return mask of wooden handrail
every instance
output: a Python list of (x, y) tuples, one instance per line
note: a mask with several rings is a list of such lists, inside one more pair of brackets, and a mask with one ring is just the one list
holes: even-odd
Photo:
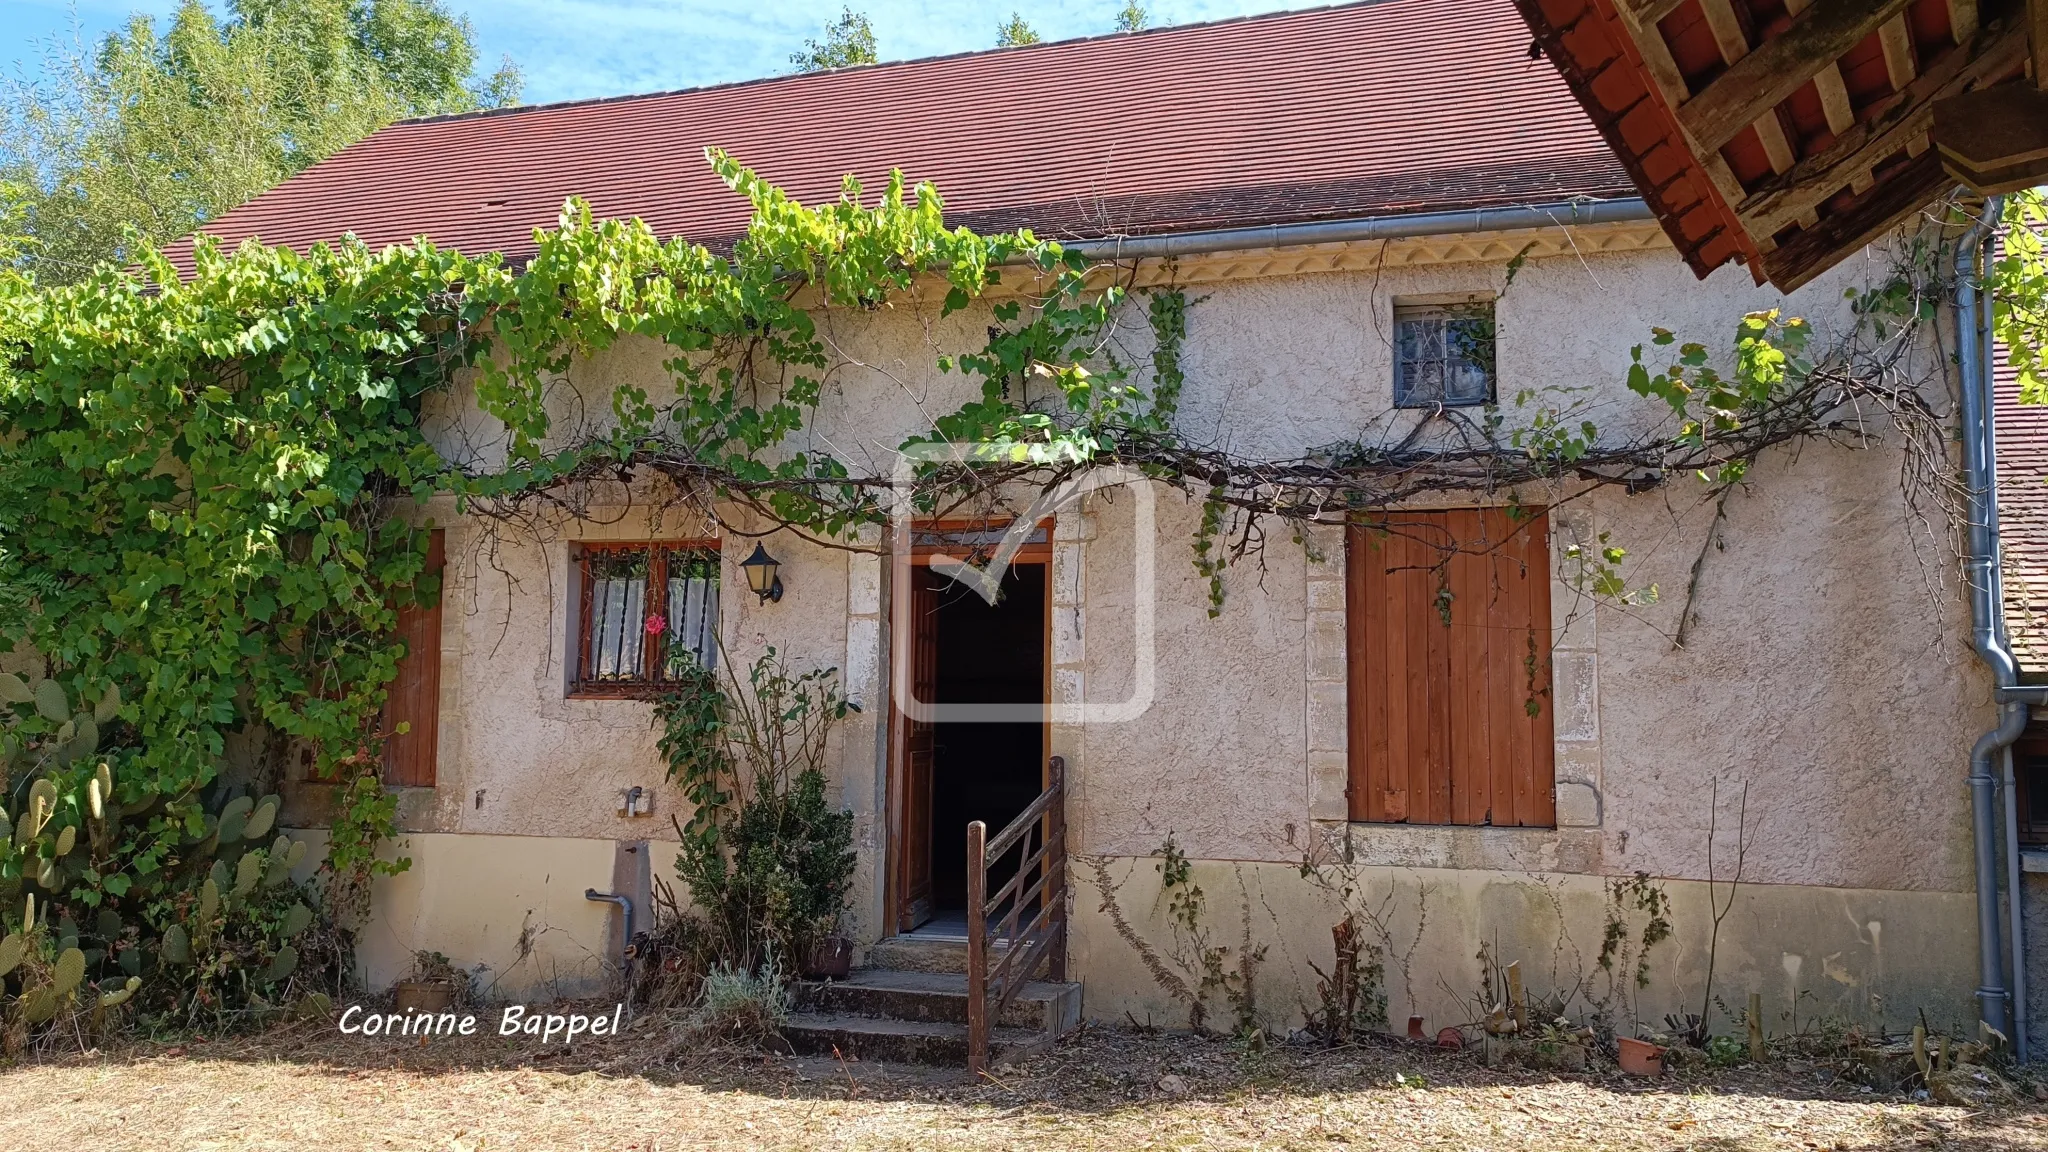
[[(990, 1025), (1030, 979), (1041, 961), (1049, 961), (1049, 976), (1064, 980), (1066, 923), (1064, 790), (1066, 766), (1062, 757), (1051, 757), (1048, 787), (992, 839), (982, 821), (971, 822), (967, 831), (967, 955), (969, 1071), (979, 1077), (988, 1067)], [(988, 893), (988, 866), (1021, 845), (1023, 849), (1014, 875), (991, 898)], [(1007, 909), (1002, 919), (1003, 954), (992, 970), (989, 961), (989, 916)], [(1038, 905), (1020, 934), (1017, 924), (1025, 908), (1035, 900)]]

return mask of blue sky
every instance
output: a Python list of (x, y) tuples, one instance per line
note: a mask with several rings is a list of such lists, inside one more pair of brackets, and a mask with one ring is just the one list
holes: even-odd
[[(450, 8), (470, 15), (485, 60), (510, 54), (525, 70), (527, 102), (548, 102), (723, 83), (789, 71), (789, 58), (836, 17), (845, 0), (448, 0)], [(869, 0), (853, 5), (870, 15), (884, 59), (903, 59), (988, 48), (1012, 6), (918, 0)], [(176, 8), (174, 0), (7, 0), (0, 7), (0, 64), (33, 66), (40, 53), (37, 42), (81, 32), (90, 43), (137, 11), (163, 16)], [(1107, 33), (1123, 0), (1030, 0), (1013, 5), (1046, 40)], [(1218, 19), (1316, 5), (1319, 0), (1156, 0), (1148, 6), (1152, 26)]]

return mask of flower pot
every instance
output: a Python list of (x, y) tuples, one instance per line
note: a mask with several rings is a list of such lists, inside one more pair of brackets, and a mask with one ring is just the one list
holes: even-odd
[(449, 1010), (454, 1006), (456, 990), (454, 984), (446, 981), (428, 981), (408, 980), (399, 982), (393, 986), (393, 1007), (398, 1012), (438, 1013)]
[(803, 975), (815, 979), (845, 979), (850, 973), (853, 945), (849, 937), (838, 935), (831, 935), (819, 939), (813, 946), (803, 965)]
[(1665, 1049), (1648, 1041), (1621, 1036), (1617, 1041), (1619, 1066), (1624, 1073), (1637, 1076), (1654, 1077), (1662, 1074)]

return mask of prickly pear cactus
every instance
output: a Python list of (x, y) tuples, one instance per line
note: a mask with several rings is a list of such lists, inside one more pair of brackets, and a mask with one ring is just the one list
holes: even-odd
[(118, 1006), (128, 1001), (140, 987), (142, 982), (138, 977), (130, 975), (119, 989), (101, 993), (97, 1002), (97, 1007), (103, 1010)]
[(58, 996), (67, 996), (82, 983), (85, 969), (85, 958), (82, 951), (76, 947), (70, 947), (61, 952), (54, 969), (53, 986)]
[(232, 891), (232, 898), (237, 901), (244, 900), (253, 892), (263, 873), (264, 861), (261, 851), (251, 851), (243, 854), (237, 864)]
[(224, 863), (216, 862), (214, 874), (209, 876), (202, 886), (198, 908), (199, 925), (202, 932), (218, 916), (226, 872)]
[(264, 982), (272, 984), (281, 983), (290, 977), (297, 967), (298, 955), (294, 947), (288, 944), (281, 947), (273, 957), (264, 974)]
[(166, 963), (177, 965), (190, 964), (192, 957), (189, 937), (183, 926), (174, 924), (167, 928), (162, 937), (160, 953)]
[(217, 832), (220, 843), (224, 845), (242, 840), (254, 802), (249, 796), (242, 796), (229, 801), (220, 814)]

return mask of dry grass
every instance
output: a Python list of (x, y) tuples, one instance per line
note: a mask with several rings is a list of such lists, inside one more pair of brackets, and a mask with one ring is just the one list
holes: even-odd
[(393, 1043), (338, 1035), (325, 1025), (298, 1025), (249, 1040), (99, 1054), (0, 1073), (12, 1106), (0, 1115), (0, 1149), (436, 1149), (632, 1149), (638, 1152), (686, 1148), (913, 1149), (1467, 1148), (1760, 1150), (1937, 1148), (1961, 1151), (2048, 1147), (2048, 1116), (2038, 1111), (1972, 1112), (1874, 1096), (1801, 1065), (1641, 1082), (1605, 1075), (1568, 1076), (1484, 1068), (1465, 1055), (1396, 1047), (1326, 1053), (1284, 1048), (1249, 1057), (1223, 1041), (1095, 1028), (1041, 1058), (974, 1085), (957, 1072), (786, 1058), (742, 1050), (674, 1050), (648, 1026), (623, 1038), (539, 1051), (528, 1038)]

